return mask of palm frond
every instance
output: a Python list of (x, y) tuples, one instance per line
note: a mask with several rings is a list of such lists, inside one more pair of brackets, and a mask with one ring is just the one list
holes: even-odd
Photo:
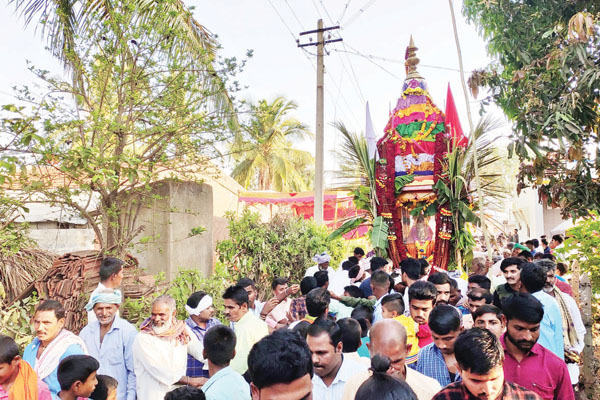
[(375, 173), (375, 164), (369, 157), (367, 143), (365, 137), (349, 131), (342, 122), (336, 122), (332, 125), (342, 134), (344, 140), (341, 144), (341, 149), (337, 154), (340, 160), (340, 168), (336, 174), (338, 179), (343, 179), (345, 186), (353, 181), (357, 184), (363, 184), (374, 181)]

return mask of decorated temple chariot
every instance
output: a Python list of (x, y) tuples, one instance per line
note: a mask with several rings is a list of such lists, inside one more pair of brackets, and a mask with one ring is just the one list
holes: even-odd
[(453, 101), (446, 105), (446, 113), (442, 112), (431, 98), (426, 82), (417, 69), (419, 60), (416, 56), (416, 48), (411, 38), (405, 57), (406, 78), (403, 85), (402, 93), (395, 106), (384, 129), (384, 136), (377, 141), (377, 154), (375, 167), (376, 191), (378, 202), (377, 211), (388, 226), (388, 255), (396, 266), (407, 257), (424, 258), (436, 268), (447, 270), (451, 254), (454, 229), (452, 214), (448, 204), (440, 204), (437, 182), (441, 180), (447, 184), (447, 154), (456, 146), (466, 146), (467, 141), (462, 134)]

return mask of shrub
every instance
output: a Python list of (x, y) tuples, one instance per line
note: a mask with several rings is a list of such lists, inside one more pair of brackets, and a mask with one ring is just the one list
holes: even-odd
[(600, 292), (600, 217), (598, 211), (590, 211), (591, 217), (583, 219), (573, 227), (569, 229), (567, 233), (568, 237), (564, 242), (564, 247), (555, 249), (559, 260), (565, 260), (571, 263), (578, 259), (581, 271), (589, 273), (594, 293)]
[(337, 268), (343, 257), (344, 246), (342, 239), (326, 240), (329, 233), (326, 227), (316, 225), (313, 221), (283, 213), (277, 214), (268, 222), (260, 222), (260, 214), (251, 212), (247, 209), (237, 218), (232, 214), (227, 215), (229, 222), (229, 239), (221, 241), (217, 245), (218, 263), (222, 264), (233, 282), (242, 277), (248, 277), (254, 279), (258, 286), (259, 292), (263, 298), (270, 292), (271, 280), (275, 277), (288, 277), (294, 283), (299, 283), (308, 267), (314, 264), (311, 257), (326, 250), (331, 257), (331, 265)]
[(38, 302), (36, 294), (23, 300), (14, 303), (8, 307), (3, 306), (0, 310), (0, 334), (6, 335), (12, 337), (20, 347), (21, 353), (24, 349), (34, 338), (31, 325), (31, 320), (34, 314), (35, 308)]

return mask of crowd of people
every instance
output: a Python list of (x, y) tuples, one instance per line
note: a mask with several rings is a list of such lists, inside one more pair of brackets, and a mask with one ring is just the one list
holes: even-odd
[(298, 285), (283, 277), (272, 277), (271, 293), (259, 293), (253, 279), (244, 278), (217, 295), (223, 298), (225, 322), (217, 320), (212, 296), (202, 291), (191, 294), (184, 305), (189, 318), (178, 320), (175, 300), (166, 294), (154, 299), (149, 317), (137, 328), (119, 315), (123, 263), (115, 258), (105, 257), (100, 268), (101, 282), (87, 303), (88, 325), (77, 335), (65, 329), (65, 307), (55, 300), (42, 300), (33, 317), (34, 338), (21, 355), (17, 343), (9, 336), (0, 336), (0, 400), (92, 399), (97, 400), (164, 400), (225, 399), (299, 400), (384, 399), (396, 400), (541, 399), (571, 400), (579, 377), (579, 354), (582, 350), (585, 331), (577, 304), (570, 295), (569, 283), (557, 274), (557, 263), (552, 252), (524, 250), (519, 243), (507, 243), (507, 253), (495, 264), (475, 259), (468, 279), (430, 267), (425, 259), (404, 259), (397, 270), (385, 259), (375, 256), (367, 257), (360, 247), (336, 269), (330, 266), (328, 253), (317, 254)]

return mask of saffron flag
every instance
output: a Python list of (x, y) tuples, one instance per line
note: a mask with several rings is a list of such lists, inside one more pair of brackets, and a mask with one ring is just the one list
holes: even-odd
[(456, 107), (450, 87), (448, 83), (448, 89), (447, 94), (445, 116), (445, 120), (446, 132), (450, 134), (452, 138), (452, 143), (456, 146), (468, 146), (468, 138), (464, 136), (464, 134), (460, 122)]

